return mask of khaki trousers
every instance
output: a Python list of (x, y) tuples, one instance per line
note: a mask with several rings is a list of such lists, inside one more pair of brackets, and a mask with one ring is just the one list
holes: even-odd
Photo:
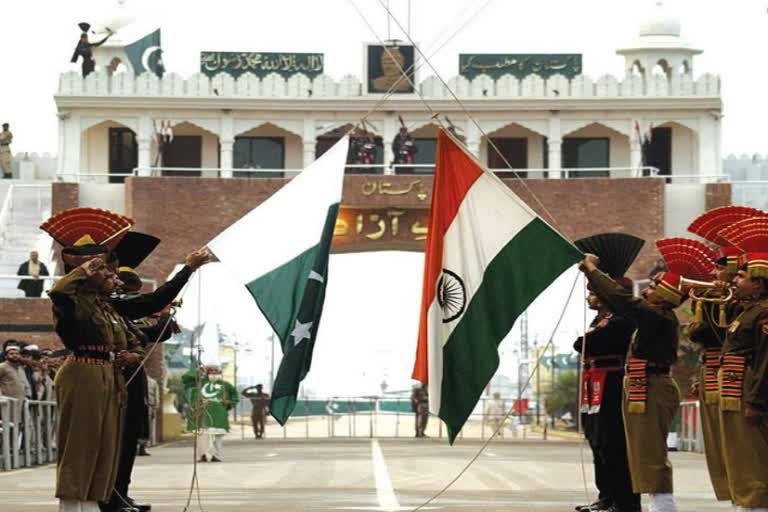
[(624, 388), (623, 405), (629, 466), (632, 480), (633, 492), (640, 494), (667, 494), (673, 492), (673, 470), (667, 452), (667, 438), (675, 415), (679, 407), (680, 393), (676, 382), (669, 375), (648, 375), (648, 389), (645, 414), (629, 413), (627, 396), (628, 378), (624, 377)]
[(701, 423), (704, 442), (704, 449), (710, 478), (717, 500), (722, 501), (731, 501), (731, 496), (729, 488), (722, 448), (719, 405), (717, 401), (713, 403), (707, 403), (705, 388), (705, 369), (702, 365), (700, 373), (700, 381), (699, 392)]
[[(736, 505), (746, 508), (768, 508), (768, 424), (765, 419), (760, 425), (753, 425), (747, 422), (743, 413), (745, 405), (742, 399), (741, 411), (720, 411), (721, 443), (730, 492)], [(753, 378), (752, 371), (746, 370), (744, 377), (743, 389), (750, 385)]]

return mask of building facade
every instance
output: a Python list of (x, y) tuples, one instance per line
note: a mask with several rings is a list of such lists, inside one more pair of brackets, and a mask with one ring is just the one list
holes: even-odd
[[(499, 72), (500, 66), (476, 66), (475, 73), (463, 73), (444, 83), (435, 75), (415, 83), (413, 92), (398, 92), (384, 101), (381, 92), (372, 92), (371, 77), (345, 76), (339, 81), (318, 73), (200, 73), (185, 78), (176, 74), (135, 73), (122, 42), (95, 49), (97, 70), (85, 78), (76, 72), (62, 74), (55, 99), (59, 118), (59, 179), (120, 182), (126, 174), (228, 176), (288, 176), (306, 166), (351, 128), (364, 126), (373, 135), (376, 145), (375, 164), (363, 169), (352, 167), (348, 171), (387, 174), (431, 172), (438, 123), (449, 119), (469, 149), (491, 168), (502, 170), (517, 169), (523, 177), (627, 177), (654, 173), (662, 175), (714, 177), (722, 175), (720, 78), (712, 74), (694, 75), (694, 57), (701, 52), (682, 39), (680, 23), (659, 8), (643, 23), (638, 38), (618, 53), (626, 59), (625, 77), (605, 76), (596, 79), (577, 73), (540, 72)], [(394, 167), (391, 147), (402, 121), (418, 145), (415, 171)], [(169, 122), (174, 137), (159, 160), (156, 132)]]

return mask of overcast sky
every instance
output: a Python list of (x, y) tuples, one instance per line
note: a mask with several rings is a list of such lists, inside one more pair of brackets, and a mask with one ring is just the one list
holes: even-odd
[[(214, 2), (194, 2), (187, 0), (125, 0), (128, 7), (138, 12), (143, 23), (162, 25), (166, 69), (186, 75), (198, 71), (200, 50), (324, 52), (326, 73), (337, 79), (346, 74), (363, 75), (362, 42), (377, 40), (347, 0), (218, 0)], [(540, 0), (533, 2), (490, 0), (490, 4), (432, 59), (442, 76), (449, 78), (457, 74), (459, 52), (514, 53), (536, 52), (583, 53), (585, 73), (595, 78), (606, 73), (622, 75), (624, 62), (614, 51), (636, 37), (638, 23), (653, 4), (653, 0)], [(4, 40), (3, 70), (0, 74), (0, 119), (13, 123), (16, 151), (56, 151), (56, 123), (53, 97), (61, 71), (77, 68), (68, 63), (79, 34), (77, 21), (99, 22), (116, 0), (46, 0), (4, 1), (0, 16), (0, 35)], [(695, 75), (710, 72), (722, 75), (725, 110), (723, 137), (724, 153), (767, 153), (764, 124), (768, 116), (764, 85), (768, 82), (765, 49), (768, 45), (768, 0), (667, 0), (668, 7), (678, 13), (683, 23), (683, 36), (705, 52), (695, 60)], [(412, 35), (426, 51), (435, 47), (435, 40), (442, 41), (488, 0), (412, 0)], [(387, 19), (377, 0), (354, 0), (382, 38), (387, 34)], [(408, 0), (389, 0), (394, 13), (406, 23)], [(399, 37), (393, 23), (392, 37)], [(424, 68), (421, 79), (430, 74)]]

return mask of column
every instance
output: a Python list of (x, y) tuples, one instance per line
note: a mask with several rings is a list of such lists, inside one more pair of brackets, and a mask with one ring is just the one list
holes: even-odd
[(233, 170), (234, 166), (233, 155), (233, 150), (235, 134), (234, 124), (234, 120), (229, 112), (224, 112), (220, 121), (221, 127), (219, 141), (220, 152), (219, 159), (219, 166), (220, 170), (219, 175), (220, 178), (232, 178), (234, 174)]
[(137, 138), (138, 154), (138, 176), (152, 176), (151, 159), (151, 146), (152, 138)]
[(466, 125), (466, 144), (469, 151), (479, 159), (480, 155), (480, 144), (481, 142), (480, 131), (478, 127), (475, 123), (470, 120)]
[(151, 117), (146, 116), (139, 118), (138, 131), (136, 137), (138, 149), (138, 176), (152, 176), (152, 157), (151, 153), (152, 145), (152, 141), (154, 137), (154, 128)]
[(562, 145), (561, 122), (558, 111), (553, 111), (549, 124), (548, 149), (548, 160), (549, 178), (557, 179), (562, 177)]
[(394, 117), (390, 114), (383, 120), (383, 132), (382, 136), (383, 150), (383, 163), (384, 167), (383, 174), (393, 174), (395, 173), (391, 166), (395, 157), (392, 152), (392, 145), (397, 132), (397, 129)]
[(233, 171), (234, 166), (233, 157), (233, 152), (234, 140), (230, 139), (226, 140), (222, 138), (219, 143), (220, 149), (220, 178), (232, 178), (234, 174)]
[(316, 122), (313, 118), (304, 120), (303, 141), (303, 167), (306, 168), (315, 160), (316, 150)]
[(639, 140), (636, 126), (641, 126), (642, 124), (641, 120), (637, 119), (632, 119), (629, 121), (630, 127), (629, 125), (630, 165), (631, 169), (630, 174), (632, 176), (641, 177), (643, 174), (642, 168), (643, 164), (642, 159), (642, 146)]
[[(717, 124), (720, 120), (715, 120), (714, 115), (707, 113), (702, 116), (699, 123), (698, 144), (699, 157), (698, 160), (698, 174), (709, 176), (719, 174), (721, 163), (717, 162), (718, 149), (719, 142), (717, 139)], [(682, 173), (693, 171), (695, 173), (695, 169), (690, 170), (683, 170)]]
[(60, 176), (66, 181), (77, 182), (76, 174), (81, 172), (80, 166), (81, 140), (81, 132), (80, 119), (79, 115), (73, 114), (68, 114), (62, 118), (62, 122), (64, 133), (63, 141), (64, 147), (63, 151), (60, 155), (59, 172)]

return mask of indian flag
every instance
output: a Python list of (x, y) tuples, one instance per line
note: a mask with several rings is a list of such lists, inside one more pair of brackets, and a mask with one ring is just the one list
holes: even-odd
[(344, 137), (323, 155), (267, 200), (217, 236), (208, 246), (221, 262), (227, 266), (250, 292), (282, 343), (283, 356), (272, 391), (270, 412), (280, 424), (284, 424), (294, 409), (300, 383), (309, 372), (325, 296), (330, 248), (342, 193), (344, 173), (349, 143), (348, 137)]
[(518, 317), (539, 294), (563, 272), (582, 257), (580, 251), (540, 218), (500, 180), (483, 168), (442, 130), (438, 138), (435, 175), (426, 253), (418, 343), (413, 378), (427, 385), (431, 412), (446, 422), (450, 443), (454, 441), (498, 367), (498, 345), (509, 332)]

